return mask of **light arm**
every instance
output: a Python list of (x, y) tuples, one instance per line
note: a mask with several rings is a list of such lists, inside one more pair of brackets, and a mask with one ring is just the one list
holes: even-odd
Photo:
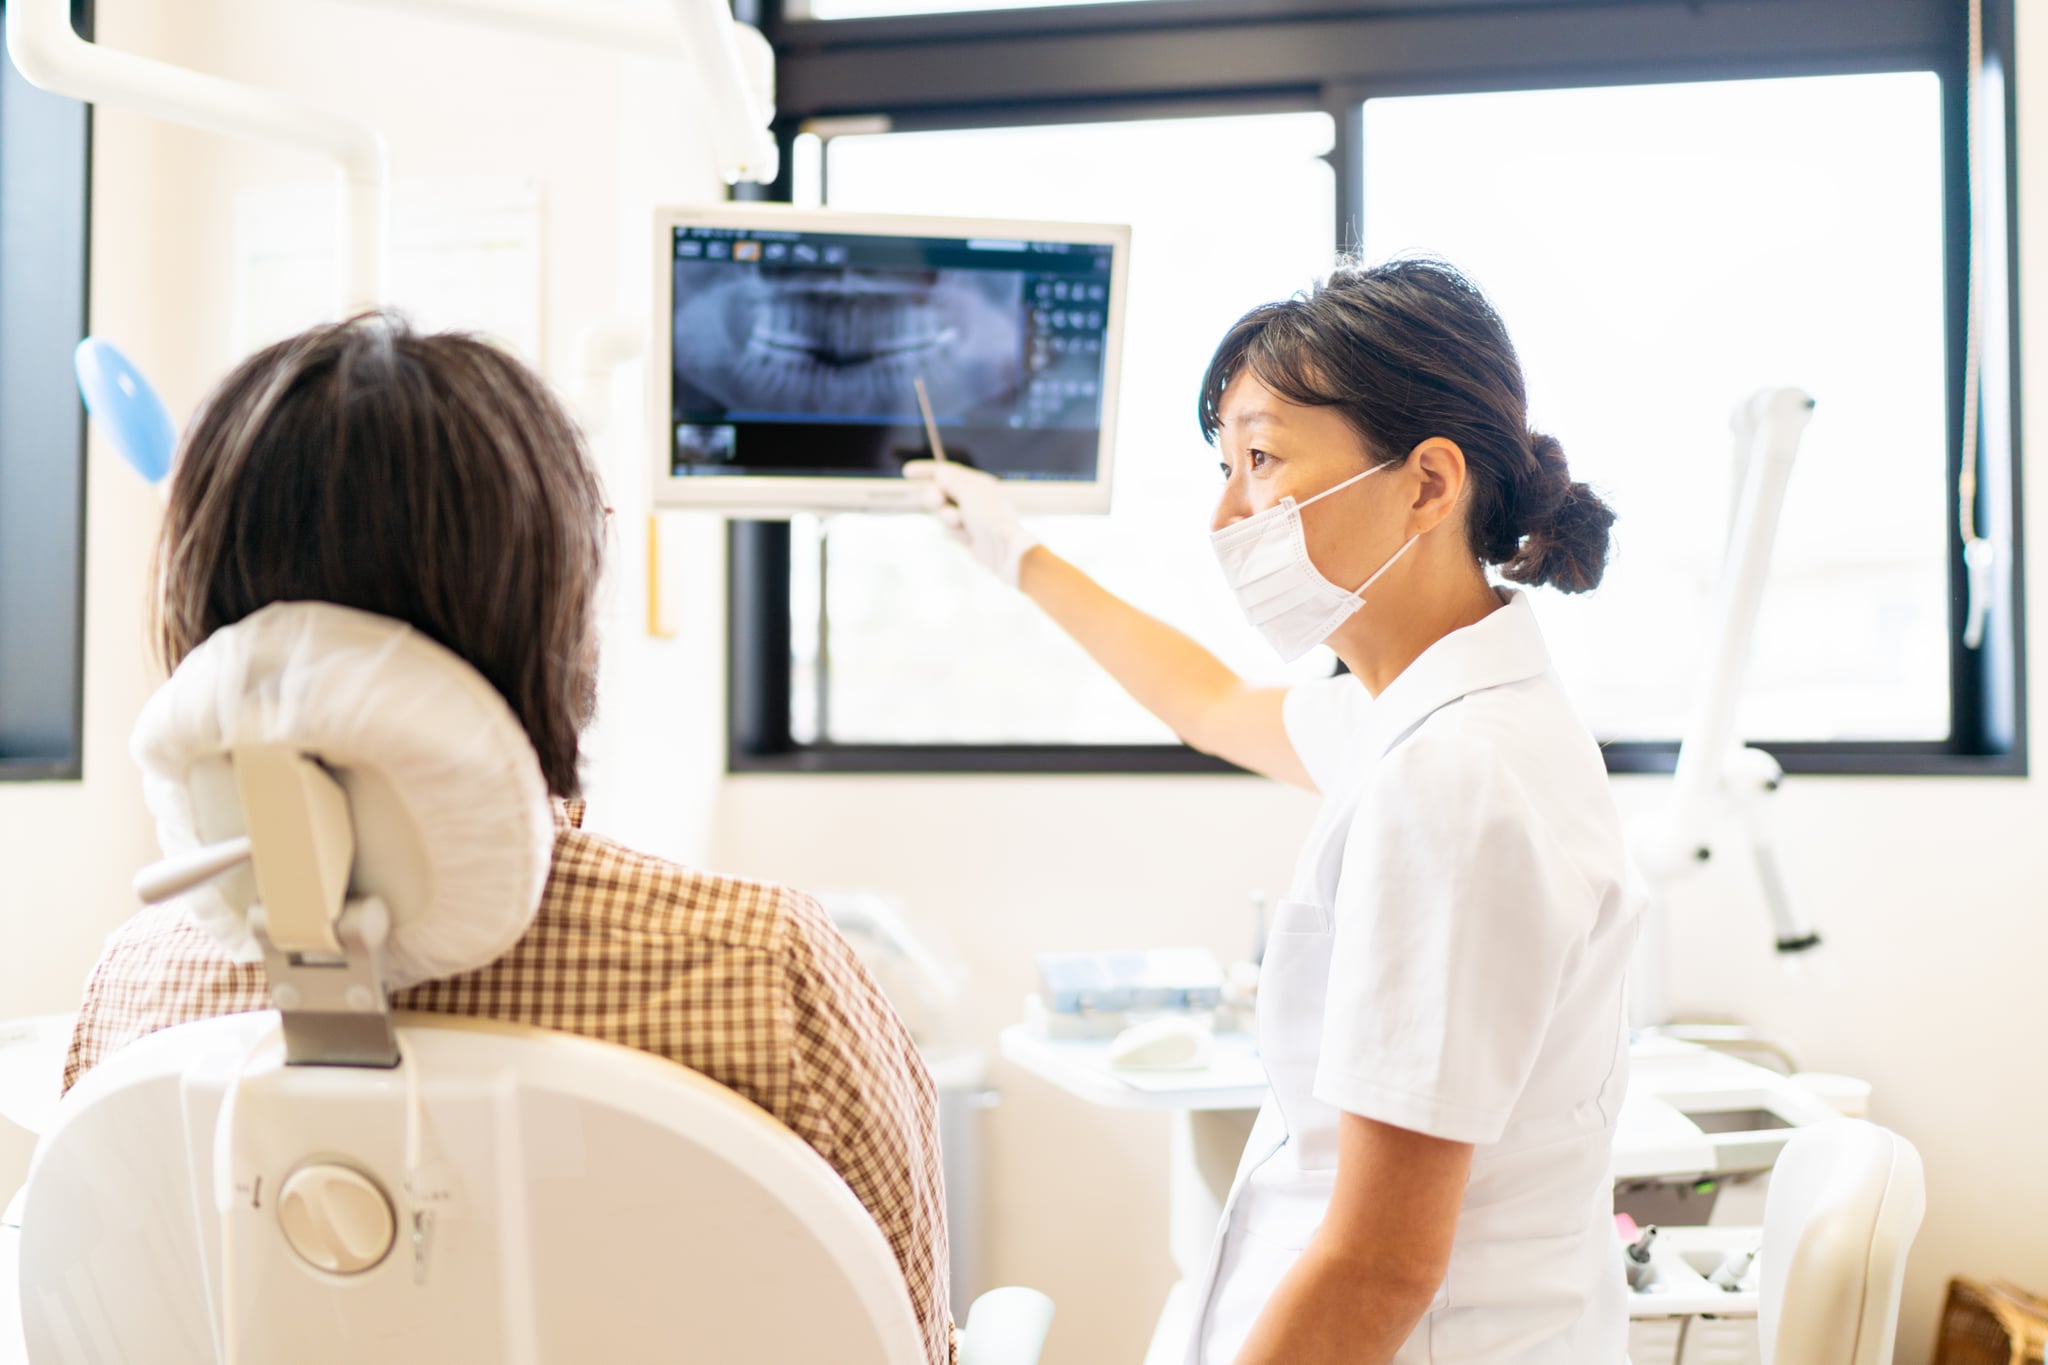
[(1682, 861), (1703, 845), (1718, 811), (1725, 766), (1737, 745), (1736, 713), (1790, 476), (1800, 439), (1811, 415), (1814, 400), (1798, 389), (1785, 388), (1758, 394), (1738, 411), (1737, 426), (1742, 486), (1711, 617), (1712, 624), (1699, 691), (1681, 741), (1663, 847), (1654, 856)]
[(1727, 778), (1730, 795), (1741, 813), (1746, 837), (1772, 921), (1778, 952), (1795, 954), (1819, 945), (1820, 936), (1784, 877), (1779, 861), (1774, 823), (1768, 810), (1769, 797), (1776, 793), (1783, 774), (1776, 760), (1763, 750), (1744, 747), (1730, 761)]
[[(1735, 718), (1797, 447), (1814, 409), (1813, 399), (1797, 388), (1760, 391), (1737, 410), (1735, 424), (1738, 495), (1710, 619), (1711, 623), (1699, 689), (1680, 744), (1670, 802), (1662, 817), (1642, 827), (1632, 849), (1648, 895), (1631, 990), (1631, 1022), (1639, 1027), (1668, 1023), (1667, 975), (1669, 888), (1712, 854), (1715, 833), (1732, 804), (1754, 834), (1766, 834), (1757, 808), (1781, 777), (1769, 756), (1740, 746)], [(1768, 839), (1752, 842), (1781, 951), (1814, 947), (1819, 937), (1799, 914), (1781, 877)]]

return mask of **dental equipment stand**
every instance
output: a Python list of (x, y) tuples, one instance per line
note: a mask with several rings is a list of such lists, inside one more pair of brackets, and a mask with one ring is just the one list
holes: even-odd
[(1819, 934), (1794, 897), (1781, 871), (1766, 803), (1782, 783), (1783, 771), (1770, 753), (1742, 744), (1735, 733), (1736, 714), (1792, 466), (1815, 401), (1798, 388), (1762, 390), (1737, 408), (1734, 419), (1736, 500), (1724, 561), (1713, 604), (1705, 675), (1680, 745), (1668, 809), (1630, 841), (1648, 894), (1633, 976), (1631, 1023), (1640, 1029), (1670, 1023), (1668, 930), (1670, 891), (1708, 861), (1736, 845), (1725, 833), (1732, 822), (1756, 867), (1780, 954), (1804, 953), (1820, 944)]

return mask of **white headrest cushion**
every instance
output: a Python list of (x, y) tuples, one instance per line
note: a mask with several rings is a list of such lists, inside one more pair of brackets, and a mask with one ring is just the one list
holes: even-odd
[[(379, 895), (392, 913), (384, 979), (392, 990), (476, 969), (500, 957), (524, 934), (539, 904), (551, 862), (556, 825), (538, 760), (516, 715), (489, 682), (453, 653), (401, 622), (334, 604), (276, 603), (204, 640), (147, 703), (130, 743), (164, 851), (170, 856), (245, 832), (229, 752), (241, 743), (289, 744), (325, 763), (347, 792), (358, 845), (349, 895)], [(262, 957), (247, 921), (256, 883), (246, 867), (186, 894), (183, 905), (238, 962)]]

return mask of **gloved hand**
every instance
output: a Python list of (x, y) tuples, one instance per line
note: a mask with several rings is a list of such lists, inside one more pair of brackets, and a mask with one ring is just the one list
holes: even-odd
[(904, 477), (923, 484), (923, 501), (954, 538), (967, 547), (976, 558), (1012, 588), (1018, 587), (1020, 565), (1025, 554), (1040, 541), (1022, 526), (1008, 495), (996, 477), (956, 463), (920, 460), (905, 464)]

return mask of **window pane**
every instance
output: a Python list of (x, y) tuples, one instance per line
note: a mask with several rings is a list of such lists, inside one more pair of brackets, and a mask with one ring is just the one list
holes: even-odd
[(1617, 511), (1616, 554), (1602, 589), (1588, 598), (1538, 595), (1553, 652), (1602, 738), (1671, 738), (1679, 732), (1703, 651), (1701, 637), (1731, 500), (1729, 418), (1735, 404), (1764, 386), (1799, 385), (1818, 400), (1793, 475), (1743, 701), (1742, 734), (1765, 739), (1942, 739), (1950, 731), (1940, 105), (1936, 76), (1903, 74), (1370, 100), (1365, 107), (1365, 252), (1374, 258), (1416, 249), (1447, 257), (1485, 288), (1507, 322), (1524, 361), (1534, 425), (1559, 437), (1578, 476), (1600, 488)]
[(81, 655), (85, 476), (83, 421), (71, 360), (84, 324), (88, 274), (87, 199), (89, 132), (86, 106), (32, 87), (0, 52), (0, 774), (33, 778), (76, 775), (80, 758)]
[[(1287, 673), (1240, 617), (1210, 551), (1207, 529), (1221, 477), (1194, 420), (1199, 381), (1215, 343), (1246, 308), (1296, 290), (1328, 265), (1333, 249), (1332, 121), (1314, 113), (1097, 125), (844, 137), (830, 142), (827, 182), (834, 209), (1130, 223), (1134, 233), (1111, 516), (1044, 518), (1033, 524), (1046, 541), (1116, 591), (1200, 639), (1243, 673), (1277, 680), (1328, 674), (1332, 661), (1322, 651)], [(826, 521), (824, 594), (792, 584), (793, 631), (802, 665), (794, 675), (793, 732), (849, 743), (1171, 743), (1173, 738), (1019, 596), (994, 582), (924, 518), (843, 516)], [(1256, 205), (1237, 207), (1249, 190), (1217, 186), (1218, 168), (1257, 167)], [(799, 548), (795, 581), (816, 573), (815, 551)], [(814, 651), (820, 606), (826, 612), (826, 647)]]

